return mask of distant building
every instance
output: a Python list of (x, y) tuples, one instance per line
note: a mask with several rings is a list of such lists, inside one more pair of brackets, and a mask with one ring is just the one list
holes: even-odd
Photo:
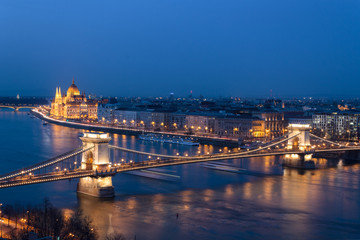
[(340, 113), (336, 112), (331, 113), (315, 113), (312, 118), (312, 123), (313, 131), (316, 135), (330, 139), (337, 140), (359, 140), (360, 122), (360, 113), (348, 113), (342, 112)]
[[(101, 121), (105, 123), (115, 124), (119, 126), (159, 131), (176, 131), (189, 134), (228, 137), (246, 139), (260, 139), (264, 138), (269, 139), (275, 138), (283, 135), (286, 131), (286, 122), (284, 116), (284, 112), (275, 111), (270, 109), (266, 111), (257, 112), (253, 113), (253, 110), (246, 109), (246, 113), (228, 113), (225, 111), (209, 112), (205, 111), (172, 111), (172, 109), (160, 109), (146, 107), (126, 105), (123, 109), (107, 106), (98, 108), (98, 116)], [(200, 108), (206, 107), (215, 102), (209, 101), (203, 101), (199, 103)], [(157, 107), (163, 103), (157, 99)], [(192, 107), (191, 105), (188, 110)]]
[(154, 123), (153, 125), (152, 122), (153, 122), (152, 117), (152, 112), (144, 111), (138, 111), (137, 114), (137, 118), (138, 122), (137, 123), (138, 127), (145, 128), (143, 129), (148, 129), (153, 128)]
[(122, 111), (118, 113), (122, 113), (120, 115), (116, 115), (116, 119), (121, 120), (124, 126), (131, 127), (136, 127), (137, 125), (137, 112), (135, 111)]
[(185, 129), (186, 121), (186, 116), (185, 114), (177, 113), (171, 113), (173, 114), (169, 114), (169, 128), (172, 130), (183, 130)]
[(260, 119), (254, 119), (252, 122), (252, 129), (248, 130), (250, 131), (253, 138), (261, 138), (265, 137), (265, 121)]
[(60, 88), (56, 88), (56, 94), (51, 104), (51, 108), (50, 115), (57, 118), (72, 119), (82, 119), (97, 120), (97, 111), (98, 105), (95, 100), (91, 100), (86, 98), (85, 94), (80, 94), (80, 92), (76, 85), (75, 85), (73, 80), (71, 85), (68, 89), (66, 94), (62, 94)]
[(286, 126), (286, 123), (283, 112), (271, 111), (266, 111), (262, 112), (256, 113), (253, 115), (265, 121), (265, 137), (268, 138), (274, 138), (282, 136), (284, 134)]
[(184, 128), (190, 132), (195, 133), (199, 133), (203, 134), (208, 133), (214, 133), (215, 121), (215, 117), (210, 115), (210, 116), (201, 115), (197, 115), (193, 114), (194, 115), (186, 115), (185, 124)]
[[(259, 119), (250, 116), (246, 117), (237, 117), (234, 116), (230, 117), (217, 117), (215, 120), (215, 134), (219, 135), (220, 136), (226, 136), (239, 138), (246, 139), (253, 137), (253, 133), (254, 129), (256, 129), (256, 133), (260, 132), (263, 125)], [(263, 137), (263, 134), (259, 134), (262, 135)], [(261, 136), (256, 136), (259, 137)]]

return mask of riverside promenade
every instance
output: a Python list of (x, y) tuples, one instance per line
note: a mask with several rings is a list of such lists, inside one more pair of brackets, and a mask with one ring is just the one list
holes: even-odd
[(31, 110), (31, 113), (38, 118), (47, 122), (59, 125), (73, 128), (86, 130), (93, 131), (100, 131), (110, 133), (130, 135), (134, 135), (137, 136), (145, 133), (149, 133), (163, 135), (167, 135), (185, 137), (192, 137), (193, 139), (201, 144), (207, 144), (219, 146), (238, 147), (238, 141), (234, 139), (224, 138), (220, 138), (205, 136), (200, 136), (183, 134), (179, 133), (155, 131), (138, 129), (134, 128), (125, 128), (113, 126), (97, 124), (92, 123), (74, 122), (68, 121), (52, 118), (42, 111), (37, 108)]

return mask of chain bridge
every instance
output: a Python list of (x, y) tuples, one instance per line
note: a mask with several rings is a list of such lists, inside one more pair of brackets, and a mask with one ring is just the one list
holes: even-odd
[[(4, 188), (62, 180), (79, 178), (77, 191), (81, 193), (98, 197), (114, 197), (114, 188), (112, 184), (112, 176), (123, 172), (176, 165), (244, 158), (255, 157), (274, 156), (278, 156), (282, 155), (297, 167), (303, 167), (306, 162), (310, 160), (313, 154), (327, 152), (359, 151), (360, 147), (355, 144), (334, 142), (319, 137), (310, 133), (310, 126), (305, 124), (290, 124), (288, 130), (288, 134), (281, 137), (265, 143), (252, 149), (234, 149), (223, 152), (193, 155), (195, 156), (166, 155), (159, 153), (152, 153), (129, 149), (109, 144), (111, 137), (106, 133), (86, 132), (81, 138), (83, 145), (68, 152), (47, 160), (0, 176), (0, 188)], [(122, 156), (110, 161), (110, 151), (117, 151), (116, 156)]]

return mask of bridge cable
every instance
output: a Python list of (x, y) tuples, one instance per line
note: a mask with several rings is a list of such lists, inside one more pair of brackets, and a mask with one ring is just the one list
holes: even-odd
[(62, 154), (55, 157), (42, 162), (40, 162), (22, 169), (21, 170), (17, 170), (0, 176), (0, 181), (3, 180), (11, 178), (35, 171), (49, 166), (60, 162), (89, 150), (93, 148), (93, 145), (92, 147), (86, 148), (80, 147), (72, 150), (68, 152)]
[(326, 139), (324, 139), (311, 133), (308, 134), (313, 137), (323, 141), (326, 142), (337, 145), (343, 147), (351, 147), (353, 146), (349, 146), (343, 145), (339, 143), (334, 142)]

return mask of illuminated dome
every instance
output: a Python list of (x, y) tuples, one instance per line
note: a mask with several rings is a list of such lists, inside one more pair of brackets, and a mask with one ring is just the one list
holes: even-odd
[(74, 80), (73, 78), (72, 85), (68, 88), (67, 92), (67, 96), (73, 96), (80, 95), (80, 92), (76, 85), (74, 84)]

